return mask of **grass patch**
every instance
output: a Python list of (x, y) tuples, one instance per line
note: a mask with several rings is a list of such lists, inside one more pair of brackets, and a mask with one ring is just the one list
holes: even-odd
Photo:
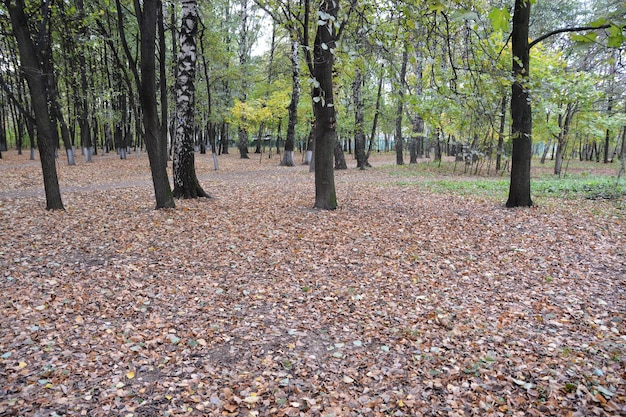
[(618, 200), (626, 196), (626, 182), (622, 180), (618, 182), (615, 177), (600, 175), (595, 175), (583, 173), (578, 175), (566, 175), (560, 178), (553, 176), (546, 176), (534, 180), (532, 184), (534, 193), (540, 196), (547, 196), (567, 198), (581, 198), (597, 200)]
[[(416, 165), (390, 166), (383, 167), (390, 175), (399, 178), (398, 185), (409, 186), (419, 186), (437, 193), (451, 193), (457, 195), (470, 195), (491, 198), (501, 200), (507, 198), (509, 186), (509, 175), (487, 177), (464, 175), (459, 172), (451, 174), (452, 163), (444, 163), (442, 167), (438, 169), (435, 163), (421, 163)], [(615, 176), (585, 172), (573, 174), (566, 174), (559, 177), (549, 174), (544, 174), (532, 179), (531, 187), (532, 197), (604, 200), (622, 201), (626, 196), (626, 183), (624, 179), (617, 180)]]

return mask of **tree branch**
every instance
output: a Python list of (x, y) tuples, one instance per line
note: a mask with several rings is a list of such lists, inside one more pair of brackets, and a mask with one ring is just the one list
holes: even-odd
[(612, 26), (611, 24), (605, 24), (598, 26), (585, 26), (579, 27), (563, 28), (552, 31), (540, 36), (536, 39), (529, 43), (528, 49), (530, 49), (538, 43), (552, 36), (562, 33), (566, 33), (584, 31), (591, 30), (606, 29)]

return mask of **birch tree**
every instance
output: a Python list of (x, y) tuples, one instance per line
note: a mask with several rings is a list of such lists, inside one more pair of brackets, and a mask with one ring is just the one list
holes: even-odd
[(195, 172), (194, 144), (195, 126), (195, 78), (197, 57), (196, 52), (196, 41), (198, 17), (198, 7), (197, 0), (182, 0), (182, 15), (180, 31), (180, 50), (178, 56), (178, 71), (176, 83), (176, 133), (174, 147), (174, 157), (173, 164), (174, 186), (173, 195), (177, 198), (187, 198), (210, 197), (200, 185)]

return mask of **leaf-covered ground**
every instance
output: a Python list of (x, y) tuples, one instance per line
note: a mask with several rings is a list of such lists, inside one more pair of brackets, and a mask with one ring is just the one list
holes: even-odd
[[(45, 212), (39, 164), (5, 153), (0, 165), (0, 415), (153, 416), (157, 415), (308, 416), (626, 416), (626, 223), (623, 210), (609, 202), (544, 198), (532, 209), (506, 209), (498, 199), (434, 193), (418, 184), (399, 181), (390, 168), (336, 172), (339, 209), (333, 212), (313, 210), (313, 177), (306, 167), (280, 168), (276, 158), (241, 161), (234, 155), (220, 156), (220, 171), (214, 172), (210, 156), (197, 156), (198, 173), (212, 200), (178, 201), (176, 210), (155, 211), (146, 155), (122, 161), (110, 155), (71, 167), (58, 162), (66, 212)], [(392, 154), (376, 162), (393, 164)]]

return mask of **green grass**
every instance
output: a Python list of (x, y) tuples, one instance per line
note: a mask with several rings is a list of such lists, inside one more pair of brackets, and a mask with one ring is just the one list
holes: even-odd
[[(423, 163), (418, 165), (390, 166), (385, 168), (392, 176), (400, 178), (397, 184), (402, 185), (423, 187), (431, 191), (439, 193), (452, 193), (458, 195), (469, 195), (485, 197), (501, 200), (507, 198), (509, 185), (508, 175), (494, 177), (474, 176), (467, 174), (463, 175), (458, 172), (454, 175), (450, 172), (450, 166), (444, 167), (437, 176), (436, 165), (431, 163)], [(560, 177), (549, 174), (542, 174), (532, 179), (531, 188), (533, 197), (605, 200), (623, 200), (626, 196), (626, 179), (622, 178), (618, 181), (615, 176), (585, 172), (571, 174), (565, 174)]]
[(575, 175), (566, 175), (560, 178), (552, 176), (550, 177), (545, 176), (534, 180), (532, 184), (533, 190), (537, 195), (544, 196), (553, 196), (567, 198), (581, 198), (598, 200), (602, 199), (611, 200), (617, 200), (626, 196), (626, 181), (623, 179), (618, 182), (615, 177), (583, 173)]

